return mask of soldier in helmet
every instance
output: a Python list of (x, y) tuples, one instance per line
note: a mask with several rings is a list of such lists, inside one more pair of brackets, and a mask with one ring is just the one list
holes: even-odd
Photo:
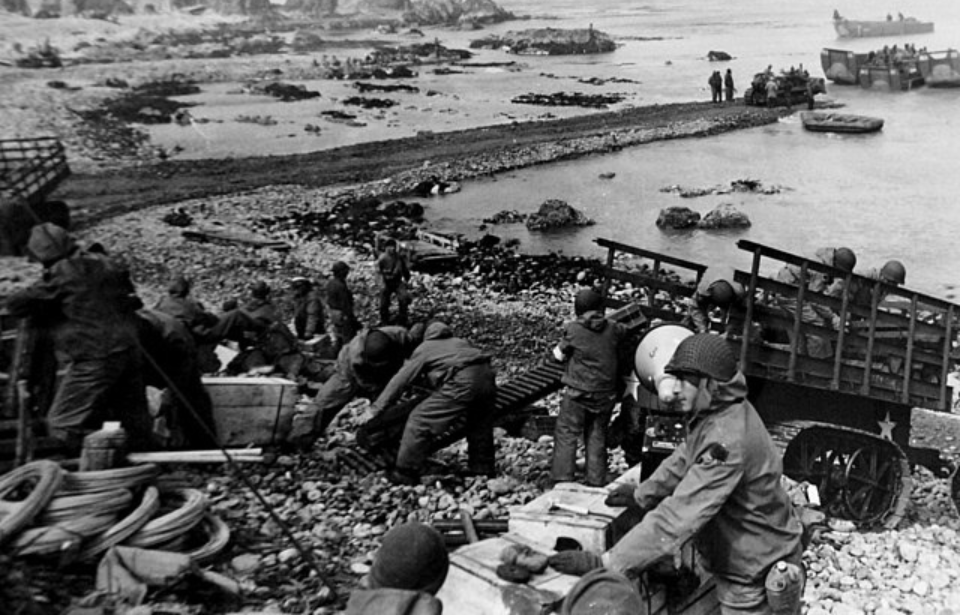
[(325, 329), (325, 321), (321, 298), (312, 280), (298, 275), (291, 280), (291, 287), (293, 292), (294, 308), (294, 327), (298, 340), (308, 340), (323, 333)]
[(553, 351), (556, 359), (565, 363), (565, 370), (562, 379), (565, 389), (555, 429), (551, 476), (554, 482), (574, 481), (576, 453), (579, 440), (583, 438), (585, 451), (585, 484), (592, 486), (607, 485), (607, 433), (612, 412), (617, 399), (620, 364), (619, 357), (626, 334), (624, 326), (604, 318), (603, 300), (600, 294), (590, 288), (581, 290), (575, 295), (574, 306), (576, 319), (564, 324), (564, 335)]
[[(699, 333), (705, 333), (710, 331), (710, 320), (709, 313), (714, 308), (718, 308), (723, 311), (726, 321), (731, 307), (742, 303), (746, 294), (743, 285), (734, 279), (734, 269), (728, 266), (716, 265), (708, 268), (701, 278), (694, 293), (689, 299), (687, 307), (687, 314), (683, 324), (691, 326)], [(736, 332), (735, 327), (729, 321), (727, 331)]]
[(354, 312), (354, 300), (352, 292), (347, 284), (347, 278), (350, 268), (344, 261), (336, 261), (331, 268), (332, 278), (327, 282), (326, 291), (326, 303), (329, 327), (328, 332), (331, 339), (331, 345), (334, 353), (339, 353), (340, 349), (353, 338), (359, 328), (358, 320)]
[(550, 557), (550, 565), (561, 573), (582, 574), (602, 567), (620, 573), (642, 571), (666, 556), (670, 556), (691, 536), (715, 580), (721, 615), (772, 613), (764, 584), (769, 571), (785, 567), (791, 571), (794, 594), (793, 604), (778, 613), (799, 613), (803, 581), (801, 523), (781, 482), (782, 466), (779, 454), (757, 411), (747, 399), (747, 382), (728, 343), (714, 334), (696, 334), (681, 341), (665, 370), (676, 378), (673, 393), (680, 410), (687, 416), (688, 436), (648, 479), (638, 485), (623, 483), (608, 496), (607, 505), (631, 507), (641, 512), (644, 518), (611, 549), (601, 555), (585, 551), (565, 551)]
[[(820, 262), (846, 273), (853, 272), (857, 259), (853, 250), (845, 247), (825, 247), (815, 251), (815, 258)], [(842, 296), (844, 280), (821, 272), (807, 270), (806, 289), (812, 292), (838, 298)], [(800, 311), (801, 322), (818, 326), (840, 327), (839, 316), (828, 308), (816, 303), (805, 302)], [(828, 339), (812, 334), (805, 334), (798, 339), (799, 353), (818, 358), (830, 357), (833, 353), (832, 345)], [(776, 275), (777, 281), (799, 287), (801, 281), (801, 268), (797, 265), (785, 265)], [(796, 295), (775, 297), (774, 302), (792, 320), (797, 313)], [(787, 333), (792, 336), (792, 327)]]
[(321, 436), (339, 413), (349, 402), (358, 397), (373, 399), (381, 393), (391, 378), (400, 368), (423, 338), (424, 326), (418, 323), (409, 329), (398, 326), (389, 326), (361, 330), (339, 353), (334, 374), (323, 384), (307, 413), (308, 417), (297, 421), (298, 427), (291, 437), (305, 444), (308, 439)]

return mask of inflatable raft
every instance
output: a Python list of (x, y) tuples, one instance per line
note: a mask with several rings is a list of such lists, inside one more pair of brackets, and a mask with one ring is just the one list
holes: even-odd
[(818, 112), (801, 112), (801, 120), (805, 129), (816, 132), (855, 133), (869, 133), (881, 130), (885, 121), (879, 118), (849, 114)]

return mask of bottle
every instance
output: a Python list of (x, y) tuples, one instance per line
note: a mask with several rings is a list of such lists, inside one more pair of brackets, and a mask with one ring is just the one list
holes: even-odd
[(770, 569), (765, 581), (765, 587), (768, 604), (773, 615), (796, 615), (799, 611), (800, 600), (803, 583), (802, 572), (799, 566), (785, 561), (779, 561)]
[(79, 471), (91, 471), (112, 469), (122, 464), (127, 451), (127, 435), (120, 422), (105, 422), (100, 430), (91, 433), (84, 437), (79, 467)]

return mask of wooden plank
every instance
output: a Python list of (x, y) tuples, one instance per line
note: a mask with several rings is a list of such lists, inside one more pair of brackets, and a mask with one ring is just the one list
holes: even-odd
[(183, 230), (182, 234), (185, 238), (198, 241), (208, 241), (272, 249), (280, 251), (286, 251), (292, 249), (292, 245), (286, 242), (276, 240), (249, 232), (223, 229), (204, 228), (206, 229), (199, 229)]

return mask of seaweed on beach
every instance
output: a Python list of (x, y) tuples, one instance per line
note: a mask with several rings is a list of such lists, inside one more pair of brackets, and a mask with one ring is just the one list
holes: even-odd
[(546, 106), (575, 106), (587, 108), (606, 108), (610, 105), (621, 102), (625, 97), (620, 94), (589, 94), (559, 92), (551, 94), (539, 94), (535, 93), (523, 94), (515, 97), (510, 101), (515, 104), (526, 104)]
[(397, 101), (389, 99), (369, 98), (357, 96), (353, 96), (342, 100), (343, 105), (359, 106), (365, 109), (384, 108), (389, 108), (398, 104)]

